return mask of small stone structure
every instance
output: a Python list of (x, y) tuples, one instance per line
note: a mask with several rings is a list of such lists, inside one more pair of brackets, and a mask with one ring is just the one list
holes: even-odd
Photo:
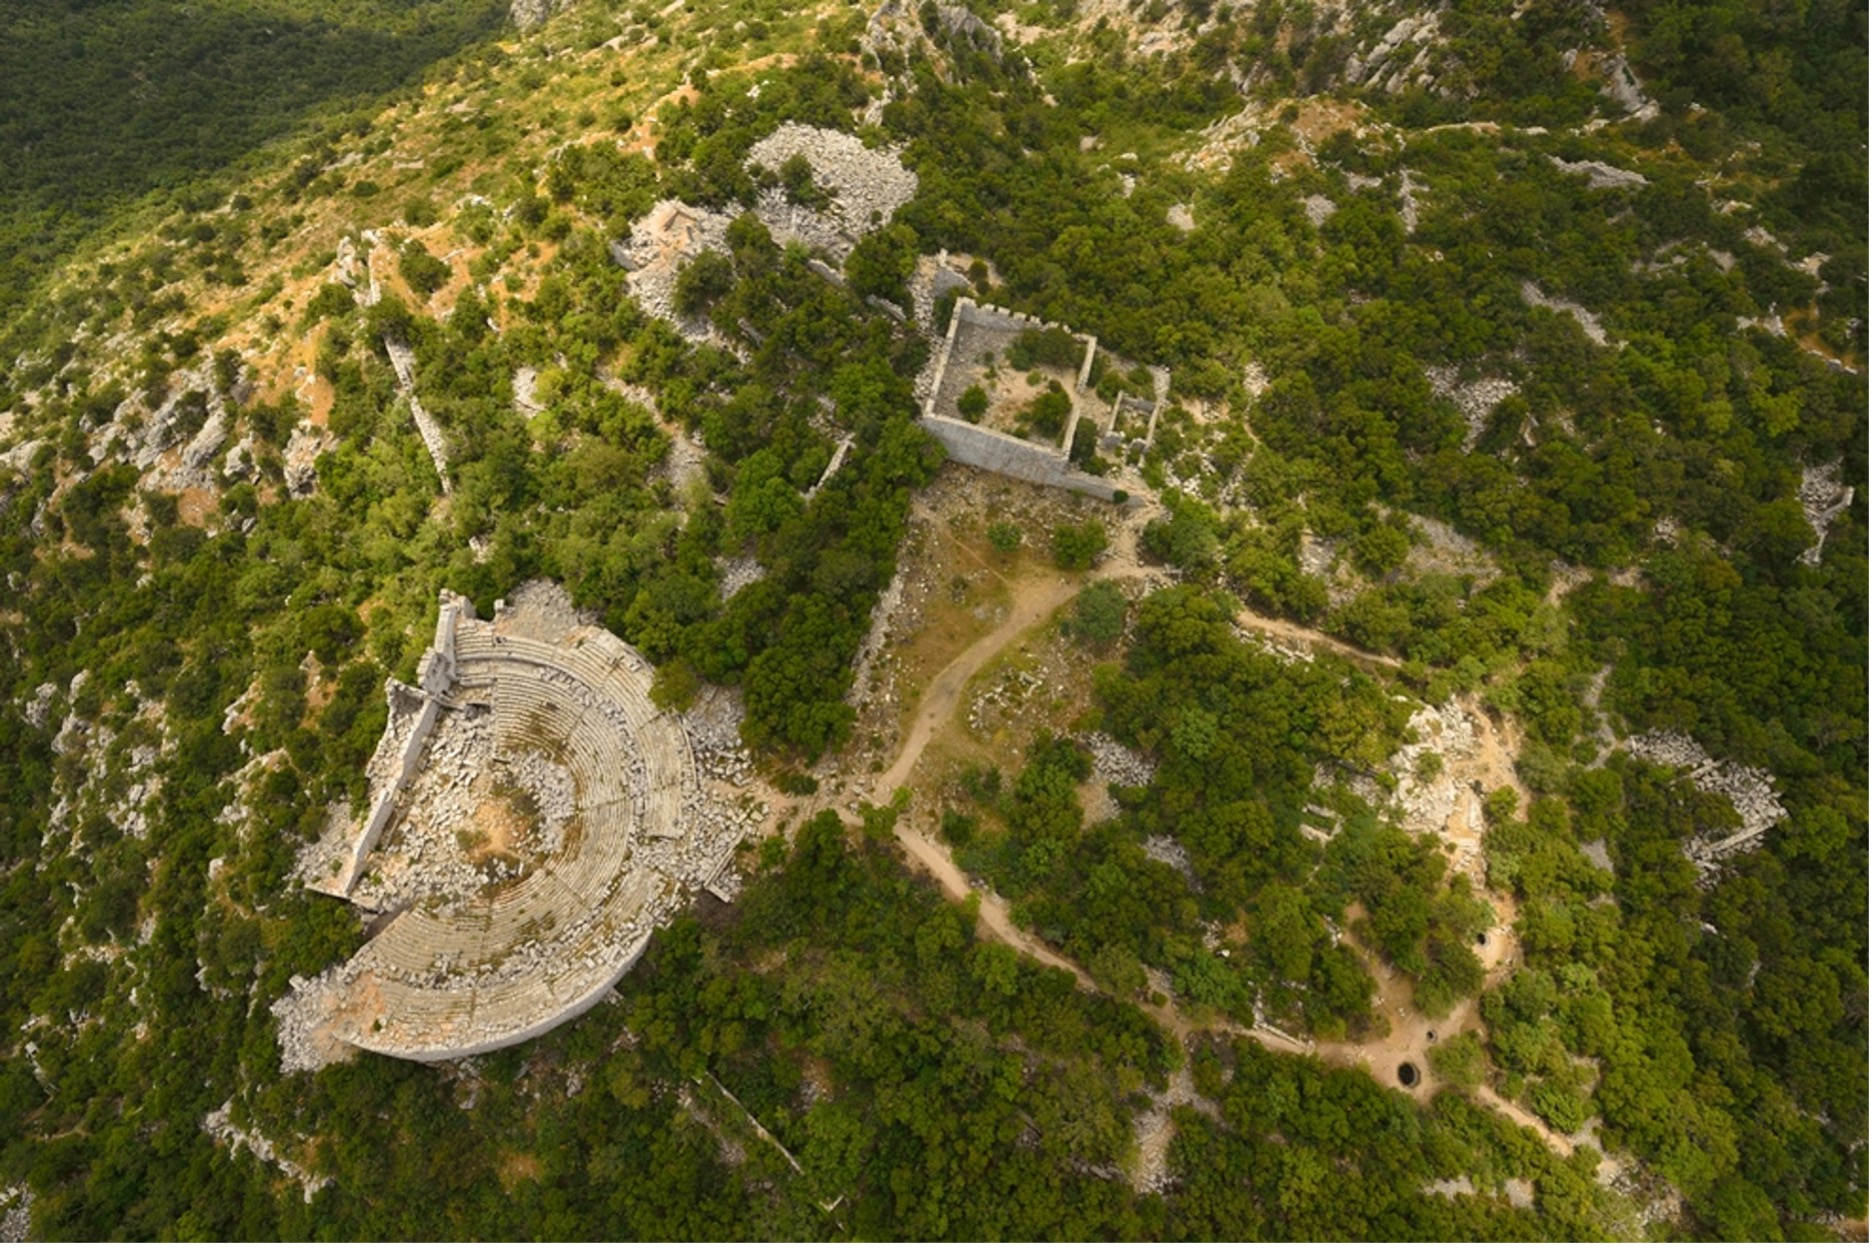
[(727, 214), (667, 199), (654, 205), (632, 228), (628, 236), (609, 245), (612, 259), (627, 271), (627, 281), (635, 297), (648, 313), (670, 321), (692, 338), (706, 337), (706, 326), (682, 319), (675, 308), (675, 285), (684, 265), (706, 249), (727, 253), (727, 229), (733, 219)]
[(1044, 446), (1020, 437), (970, 424), (961, 418), (956, 401), (969, 384), (970, 347), (985, 342), (1003, 342), (1024, 331), (1054, 328), (1053, 324), (1016, 312), (977, 304), (966, 296), (956, 299), (949, 328), (938, 357), (935, 382), (924, 404), (920, 424), (943, 444), (952, 459), (1018, 479), (1075, 491), (1103, 500), (1112, 500), (1115, 488), (1110, 481), (1074, 468), (1068, 458), (1082, 410), (1097, 343), (1091, 335), (1077, 335), (1085, 345), (1083, 361), (1070, 397), (1074, 402), (1059, 447)]
[(574, 613), (563, 591), (541, 582), (522, 588), (514, 605), (498, 601), (493, 622), (479, 621), (467, 600), (443, 591), (434, 644), (423, 654), (417, 687), (388, 683), (392, 717), (371, 764), (372, 802), (343, 862), (317, 887), (378, 912), (374, 936), (350, 961), (315, 980), (295, 979), (292, 993), (275, 1005), (286, 1067), (312, 1067), (352, 1047), (423, 1061), (454, 1059), (534, 1038), (591, 1008), (638, 959), (654, 932), (703, 888), (732, 892), (734, 852), (757, 813), (729, 811), (706, 792), (682, 719), (658, 711), (648, 699), (652, 670), (629, 646)]
[(1659, 765), (1690, 770), (1689, 781), (1700, 791), (1722, 795), (1731, 803), (1740, 820), (1739, 829), (1702, 832), (1684, 845), (1686, 855), (1698, 869), (1700, 884), (1710, 884), (1728, 858), (1757, 849), (1768, 830), (1788, 816), (1774, 788), (1775, 778), (1769, 771), (1711, 757), (1696, 741), (1684, 734), (1660, 729), (1632, 738), (1626, 747), (1635, 757)]

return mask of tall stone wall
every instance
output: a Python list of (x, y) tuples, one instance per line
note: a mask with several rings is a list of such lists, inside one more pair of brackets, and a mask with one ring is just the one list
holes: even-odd
[(421, 699), (421, 705), (396, 754), (396, 769), (377, 793), (352, 848), (348, 863), (336, 882), (335, 894), (349, 897), (368, 858), (391, 823), (401, 795), (420, 767), (424, 750), (456, 677), (455, 628), (459, 619), (474, 619), (474, 609), (469, 600), (445, 591), (440, 594), (438, 619), (431, 648), (426, 650), (418, 665), (421, 688), (410, 687), (392, 678), (385, 683), (387, 696), (393, 703)]
[[(610, 970), (585, 993), (525, 1028), (495, 1036), (457, 1044), (439, 1044), (381, 1049), (377, 1052), (425, 1063), (443, 1062), (491, 1052), (537, 1038), (578, 1017), (599, 1003), (638, 962), (649, 945), (654, 931), (647, 929), (614, 969)], [(367, 1045), (364, 1049), (378, 1049)]]
[(1061, 451), (946, 417), (927, 415), (919, 423), (942, 443), (953, 461), (1042, 485), (1072, 490), (1106, 502), (1114, 499), (1115, 487), (1113, 482), (1075, 469)]
[(961, 327), (967, 326), (1013, 334), (1028, 330), (1057, 328), (1057, 324), (1021, 313), (976, 303), (967, 297), (958, 298), (939, 355), (935, 381), (925, 401), (920, 424), (943, 444), (952, 460), (1033, 483), (1075, 491), (1107, 502), (1114, 498), (1114, 483), (1072, 467), (1069, 456), (1080, 415), (1081, 402), (1098, 343), (1091, 335), (1079, 335), (1086, 348), (1073, 395), (1074, 404), (1058, 447), (1041, 446), (1026, 439), (979, 426), (936, 412), (944, 387), (944, 377), (951, 364)]

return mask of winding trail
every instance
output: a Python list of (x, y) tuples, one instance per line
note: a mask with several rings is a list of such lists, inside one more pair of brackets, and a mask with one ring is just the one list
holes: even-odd
[[(873, 804), (885, 806), (913, 771), (934, 734), (953, 718), (970, 679), (1015, 639), (1042, 622), (1077, 593), (1078, 586), (1062, 577), (1048, 583), (1010, 584), (1013, 597), (1007, 617), (993, 631), (976, 641), (935, 675), (914, 713), (909, 733), (894, 763), (880, 776), (873, 789)], [(978, 918), (981, 926), (1001, 941), (1044, 964), (1070, 972), (1084, 989), (1097, 990), (1093, 980), (1080, 968), (1014, 924), (1007, 901), (990, 892), (980, 892)], [(930, 872), (950, 898), (965, 900), (974, 890), (946, 848), (900, 817), (895, 832), (910, 861)]]
[[(1205, 1014), (1202, 1024), (1189, 1017), (1174, 999), (1140, 1007), (1184, 1044), (1193, 1033), (1207, 1032), (1246, 1037), (1281, 1053), (1311, 1055), (1336, 1066), (1362, 1067), (1384, 1082), (1398, 1062), (1410, 1059), (1424, 1075), (1409, 1095), (1424, 1104), (1439, 1087), (1423, 1061), (1427, 1031), (1446, 1037), (1466, 1027), (1480, 1027), (1475, 1000), (1466, 1001), (1441, 1021), (1429, 1021), (1412, 1006), (1409, 979), (1381, 969), (1379, 1010), (1392, 1028), (1388, 1036), (1363, 1042), (1318, 1042)], [(910, 778), (932, 739), (955, 716), (970, 680), (1023, 634), (1040, 624), (1076, 594), (1080, 582), (1056, 575), (1047, 580), (1013, 581), (992, 568), (1012, 593), (1010, 609), (1002, 622), (955, 657), (932, 678), (913, 713), (899, 753), (872, 786), (872, 803), (885, 806)], [(901, 814), (894, 833), (909, 862), (929, 873), (947, 896), (958, 901), (976, 900), (978, 930), (1042, 964), (1069, 972), (1087, 992), (1105, 993), (1082, 967), (1013, 922), (1008, 901), (988, 889), (975, 889), (946, 846)], [(1514, 772), (1515, 738), (1513, 727), (1496, 723), (1473, 696), (1461, 702), (1478, 733), (1478, 750), (1471, 758), (1451, 763), (1460, 784), (1481, 783), (1488, 790), (1507, 783), (1528, 799)], [(1313, 629), (1246, 609), (1235, 617), (1239, 625), (1375, 668), (1397, 670), (1398, 659), (1370, 652)], [(1482, 1084), (1469, 1092), (1480, 1104), (1537, 1133), (1550, 1148), (1566, 1157), (1576, 1145), (1529, 1112)], [(1516, 954), (1513, 908), (1496, 928), (1487, 958), (1492, 982), (1509, 970)], [(1135, 555), (1117, 543), (1097, 571), (1101, 577), (1152, 576)], [(1455, 812), (1447, 837), (1480, 849), (1482, 831)], [(1122, 528), (1137, 533), (1140, 521)]]

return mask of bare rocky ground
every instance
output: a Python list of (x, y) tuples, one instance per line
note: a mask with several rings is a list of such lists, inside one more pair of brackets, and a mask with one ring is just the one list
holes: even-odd
[(280, 1153), (277, 1147), (265, 1135), (236, 1126), (231, 1120), (232, 1100), (204, 1115), (202, 1127), (212, 1137), (226, 1144), (234, 1151), (245, 1149), (264, 1162), (272, 1164), (301, 1187), (304, 1200), (310, 1203), (317, 1192), (331, 1183), (329, 1178), (315, 1175), (294, 1160)]

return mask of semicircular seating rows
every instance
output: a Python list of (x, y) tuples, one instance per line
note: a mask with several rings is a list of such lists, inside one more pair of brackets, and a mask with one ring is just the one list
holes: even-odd
[[(475, 620), (465, 603), (454, 627), (455, 699), (491, 707), (496, 759), (527, 751), (545, 755), (571, 774), (577, 810), (570, 831), (523, 876), (463, 898), (419, 904), (397, 916), (345, 966), (343, 1004), (332, 1023), (334, 1036), (364, 1049), (413, 1059), (440, 1060), (486, 1051), (539, 1035), (592, 1006), (636, 962), (654, 931), (702, 880), (687, 880), (661, 848), (693, 842), (700, 789), (691, 747), (683, 728), (649, 702), (650, 667), (625, 644), (600, 630), (582, 629), (555, 643)], [(720, 862), (723, 847), (697, 846), (690, 860)]]

